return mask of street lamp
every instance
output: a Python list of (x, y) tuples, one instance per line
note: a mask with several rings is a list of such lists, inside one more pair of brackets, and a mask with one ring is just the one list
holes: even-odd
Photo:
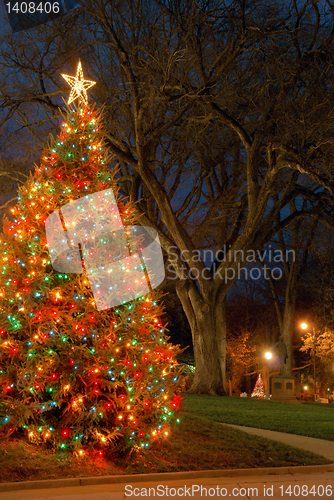
[(268, 373), (267, 378), (267, 394), (266, 399), (269, 400), (270, 398), (270, 366), (269, 362), (272, 358), (272, 353), (268, 351), (268, 352), (265, 353), (265, 356), (267, 360)]
[[(313, 362), (314, 380), (314, 401), (316, 401), (316, 339), (315, 328), (313, 327), (312, 335), (313, 345)], [(301, 326), (302, 329), (306, 330), (308, 327), (309, 326), (305, 323), (302, 323)]]

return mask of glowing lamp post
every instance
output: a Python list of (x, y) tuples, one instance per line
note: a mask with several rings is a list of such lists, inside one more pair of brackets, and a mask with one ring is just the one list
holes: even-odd
[[(313, 347), (313, 358), (314, 384), (313, 390), (314, 394), (314, 401), (316, 401), (316, 337), (315, 328), (313, 327), (312, 335)], [(308, 326), (306, 323), (302, 323), (301, 326), (302, 329), (305, 330), (309, 327)]]
[(265, 353), (265, 356), (267, 360), (267, 366), (268, 370), (267, 379), (267, 394), (266, 399), (269, 400), (270, 398), (270, 363), (269, 363), (272, 358), (272, 353), (268, 351), (268, 352)]

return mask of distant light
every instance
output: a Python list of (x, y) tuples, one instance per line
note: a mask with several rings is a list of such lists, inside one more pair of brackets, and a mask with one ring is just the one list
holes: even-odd
[(308, 325), (306, 323), (302, 323), (301, 326), (301, 328), (305, 330), (306, 328), (307, 330)]
[(272, 358), (272, 353), (270, 352), (266, 352), (265, 355), (266, 359), (269, 360)]
[(308, 386), (304, 386), (304, 390), (308, 390)]

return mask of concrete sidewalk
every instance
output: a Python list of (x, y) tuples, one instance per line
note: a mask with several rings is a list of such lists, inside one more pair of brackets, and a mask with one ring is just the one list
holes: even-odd
[[(163, 500), (190, 498), (197, 499), (203, 498), (220, 499), (228, 497), (239, 499), (255, 500), (302, 499), (311, 500), (330, 499), (334, 498), (334, 464), (327, 466), (290, 467), (281, 468), (191, 472), (193, 473), (177, 473), (159, 474), (147, 476), (130, 476), (124, 477), (124, 482), (113, 483), (114, 480), (123, 481), (123, 477), (104, 477), (55, 481), (53, 485), (59, 487), (43, 488), (43, 482), (39, 482), (38, 489), (26, 489), (35, 485), (26, 483), (19, 484), (22, 489), (15, 491), (2, 491), (6, 486), (10, 488), (11, 485), (0, 485), (0, 500), (120, 500), (132, 498), (159, 498)], [(242, 431), (272, 439), (297, 447), (320, 454), (334, 461), (334, 443), (323, 440), (227, 424)], [(101, 484), (107, 481), (111, 484)]]
[(298, 435), (284, 433), (262, 429), (248, 427), (231, 424), (224, 424), (222, 424), (247, 433), (263, 437), (281, 442), (288, 445), (321, 455), (333, 461), (334, 463), (334, 441), (330, 441)]

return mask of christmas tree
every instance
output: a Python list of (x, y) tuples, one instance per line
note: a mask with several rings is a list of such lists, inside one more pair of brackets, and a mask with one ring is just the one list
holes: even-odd
[(261, 399), (265, 398), (264, 387), (264, 385), (262, 379), (261, 374), (259, 374), (253, 391), (251, 395), (251, 397), (255, 397), (256, 398)]
[(180, 380), (176, 359), (179, 348), (168, 344), (162, 317), (163, 311), (159, 294), (147, 288), (148, 269), (139, 250), (144, 238), (135, 234), (138, 227), (135, 206), (119, 196), (115, 175), (118, 169), (104, 146), (101, 111), (88, 105), (86, 90), (95, 83), (84, 80), (80, 63), (76, 77), (64, 76), (72, 87), (69, 104), (78, 97), (80, 102), (67, 108), (67, 115), (58, 138), (52, 139), (33, 175), (19, 190), (18, 203), (12, 210), (11, 220), (5, 218), (3, 234), (0, 238), (0, 433), (7, 435), (23, 430), (32, 442), (45, 443), (55, 448), (68, 448), (82, 455), (93, 449), (97, 452), (147, 448), (152, 441), (169, 435), (169, 428), (182, 399), (179, 393)]

